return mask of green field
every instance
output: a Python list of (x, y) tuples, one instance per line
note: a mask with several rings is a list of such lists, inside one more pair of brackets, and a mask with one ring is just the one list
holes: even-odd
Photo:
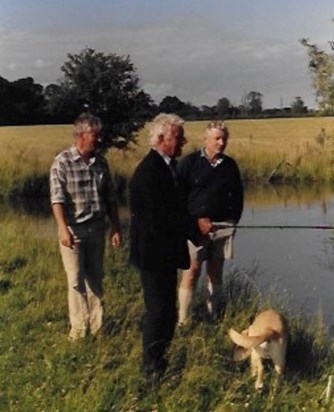
[[(231, 120), (226, 122), (231, 132), (231, 137), (226, 153), (231, 155), (238, 161), (244, 181), (266, 181), (278, 165), (282, 162), (282, 168), (278, 169), (277, 176), (282, 179), (303, 182), (317, 181), (328, 182), (334, 181), (334, 119), (327, 117), (311, 118), (255, 120)], [(25, 184), (41, 177), (46, 178), (54, 155), (72, 143), (72, 126), (23, 126), (21, 127), (0, 127), (0, 143), (2, 149), (0, 153), (0, 194), (7, 195), (14, 187), (18, 192)], [(113, 149), (109, 151), (108, 156), (112, 170), (118, 175), (128, 179), (132, 174), (134, 169), (140, 160), (148, 150), (147, 139), (147, 129), (143, 129), (138, 136), (138, 145), (131, 145), (129, 150), (123, 151)], [(203, 131), (207, 122), (187, 122), (185, 128), (188, 143), (184, 149), (184, 154), (188, 153), (201, 146)]]
[[(333, 397), (326, 403), (325, 392), (329, 377), (333, 374), (334, 355), (333, 341), (329, 338), (320, 313), (314, 320), (291, 314), (286, 303), (279, 300), (279, 294), (273, 290), (270, 296), (263, 296), (259, 293), (255, 274), (229, 273), (224, 278), (224, 292), (227, 305), (225, 317), (213, 324), (200, 318), (201, 299), (196, 304), (194, 321), (184, 329), (177, 330), (170, 351), (170, 364), (165, 380), (159, 385), (149, 388), (140, 373), (141, 349), (140, 327), (143, 302), (138, 273), (127, 264), (128, 251), (126, 244), (121, 250), (107, 253), (105, 264), (105, 333), (96, 340), (88, 338), (74, 345), (67, 342), (68, 320), (66, 281), (58, 250), (55, 222), (49, 217), (29, 217), (0, 205), (1, 218), (0, 225), (0, 411), (19, 412), (112, 412), (193, 412), (334, 411)], [(292, 164), (298, 164), (300, 174), (306, 170), (312, 171), (312, 177), (324, 181), (330, 178), (331, 160), (334, 118), (315, 118), (311, 119), (262, 120), (228, 121), (231, 137), (227, 152), (235, 157), (245, 178), (265, 179), (283, 158)], [(245, 328), (258, 309), (271, 306), (280, 309), (289, 318), (291, 333), (289, 344), (287, 370), (280, 390), (274, 394), (272, 387), (274, 372), (268, 364), (266, 370), (266, 386), (262, 394), (254, 393), (248, 362), (236, 365), (231, 361), (232, 345), (226, 334), (230, 326)], [(47, 178), (50, 165), (55, 154), (72, 142), (71, 126), (36, 126), (32, 127), (4, 127), (0, 129), (0, 192), (5, 196), (15, 188), (23, 187), (25, 183), (41, 177)], [(147, 130), (143, 130), (138, 138), (139, 144), (126, 151), (111, 150), (108, 155), (111, 167), (117, 176), (130, 177), (136, 165), (147, 151)], [(189, 141), (185, 154), (202, 145), (202, 132), (207, 122), (195, 122), (186, 124), (186, 134)], [(259, 186), (256, 196), (270, 202), (270, 191)], [(322, 141), (318, 138), (322, 128), (326, 130), (326, 138)], [(303, 191), (303, 196), (314, 196), (310, 193)], [(284, 196), (290, 197), (288, 187)]]
[[(225, 317), (213, 324), (195, 317), (192, 323), (184, 329), (178, 329), (169, 352), (170, 364), (165, 379), (160, 385), (148, 386), (140, 373), (141, 349), (140, 323), (143, 305), (138, 273), (127, 264), (127, 248), (107, 253), (105, 265), (105, 333), (96, 340), (88, 338), (77, 344), (67, 342), (68, 323), (67, 306), (67, 286), (59, 254), (54, 224), (50, 218), (35, 219), (12, 212), (2, 213), (0, 236), (0, 410), (6, 412), (46, 411), (55, 412), (208, 412), (275, 411), (279, 412), (332, 411), (334, 406), (332, 397), (326, 404), (325, 391), (329, 376), (333, 374), (334, 351), (332, 340), (328, 338), (320, 316), (312, 321), (291, 315), (284, 302), (279, 302), (273, 290), (271, 297), (260, 295), (256, 285), (256, 276), (230, 272), (224, 279), (224, 292), (227, 305)], [(227, 335), (229, 327), (245, 328), (259, 307), (275, 306), (289, 318), (291, 335), (289, 343), (287, 370), (280, 390), (274, 394), (272, 387), (274, 377), (273, 368), (267, 365), (265, 387), (262, 394), (254, 393), (254, 385), (247, 362), (236, 365), (232, 362), (232, 345)]]

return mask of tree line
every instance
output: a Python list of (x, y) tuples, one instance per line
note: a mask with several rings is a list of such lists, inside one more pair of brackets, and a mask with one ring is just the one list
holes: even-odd
[(263, 97), (262, 93), (255, 91), (251, 91), (245, 95), (242, 103), (237, 106), (233, 105), (227, 97), (223, 97), (218, 100), (216, 104), (212, 106), (204, 105), (197, 107), (190, 103), (185, 103), (175, 96), (166, 96), (157, 107), (159, 111), (168, 112), (174, 112), (188, 120), (203, 120), (243, 118), (255, 118), (278, 117), (292, 117), (305, 116), (312, 113), (305, 105), (301, 97), (297, 96), (293, 101), (289, 107), (274, 108), (268, 109), (263, 109)]
[(301, 97), (297, 96), (289, 107), (263, 109), (263, 94), (257, 91), (249, 91), (244, 97), (240, 106), (233, 105), (227, 97), (220, 98), (214, 106), (203, 105), (198, 107), (189, 102), (184, 102), (176, 96), (165, 96), (158, 105), (140, 86), (140, 81), (135, 68), (129, 56), (119, 56), (115, 54), (106, 54), (87, 47), (77, 54), (68, 54), (67, 59), (61, 67), (62, 77), (58, 83), (43, 86), (35, 82), (32, 77), (22, 78), (11, 82), (0, 76), (0, 125), (62, 124), (72, 123), (75, 117), (84, 110), (88, 110), (98, 115), (105, 125), (105, 137), (104, 141), (106, 146), (121, 146), (135, 139), (136, 133), (144, 124), (159, 112), (175, 113), (188, 120), (211, 120), (219, 118), (249, 118), (303, 116), (313, 113), (305, 105)]

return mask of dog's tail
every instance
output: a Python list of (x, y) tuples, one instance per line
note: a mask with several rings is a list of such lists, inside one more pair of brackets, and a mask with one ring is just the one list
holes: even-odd
[(248, 336), (248, 334), (240, 333), (231, 328), (229, 331), (229, 335), (231, 339), (235, 344), (239, 346), (247, 349), (258, 346), (259, 345), (264, 342), (274, 338), (276, 336), (276, 332), (270, 329), (267, 329), (264, 334), (257, 336)]

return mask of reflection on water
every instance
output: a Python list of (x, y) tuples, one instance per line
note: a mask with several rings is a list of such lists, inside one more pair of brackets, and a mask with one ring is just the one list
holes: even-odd
[[(286, 303), (291, 310), (313, 316), (322, 310), (328, 325), (334, 325), (333, 297), (334, 291), (334, 243), (332, 238), (334, 234), (332, 230), (292, 229), (245, 229), (239, 228), (235, 240), (235, 256), (233, 261), (226, 262), (226, 270), (237, 271), (244, 274), (255, 268), (262, 291), (274, 289), (280, 300)], [(245, 210), (239, 225), (256, 225), (301, 226), (330, 225), (334, 224), (334, 187), (320, 185), (304, 186), (266, 186), (246, 187), (245, 194)], [(36, 233), (40, 236), (56, 236), (56, 229), (51, 214), (47, 198), (43, 201), (36, 199), (32, 202), (25, 203), (21, 200), (11, 205), (2, 204), (0, 214), (8, 219), (14, 219), (19, 214), (31, 215), (36, 227)], [(122, 207), (120, 211), (121, 219), (126, 227), (128, 220), (128, 209)]]
[(334, 186), (330, 185), (314, 184), (293, 186), (295, 185), (277, 185), (265, 184), (267, 185), (249, 186), (245, 186), (245, 200), (248, 208), (267, 207), (279, 204), (283, 207), (308, 205), (309, 207), (315, 203), (322, 205), (324, 208), (324, 212), (326, 213), (327, 204), (334, 193)]
[[(297, 229), (244, 229), (240, 228), (235, 239), (235, 260), (229, 264), (233, 269), (244, 270), (251, 267), (256, 267), (262, 289), (274, 289), (276, 294), (294, 311), (301, 311), (312, 316), (317, 314), (321, 309), (329, 325), (334, 323), (333, 302), (334, 285), (333, 272), (334, 265), (333, 250), (333, 230)], [(268, 186), (254, 188), (250, 187), (246, 189), (245, 198), (245, 210), (239, 225), (256, 225), (301, 226), (332, 225), (334, 221), (334, 187), (315, 185), (306, 187)]]

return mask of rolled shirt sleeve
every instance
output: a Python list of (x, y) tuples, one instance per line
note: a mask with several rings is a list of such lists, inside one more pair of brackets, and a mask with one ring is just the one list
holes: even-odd
[(81, 223), (90, 219), (104, 218), (109, 204), (116, 201), (116, 194), (106, 159), (102, 156), (96, 155), (87, 166), (75, 147), (73, 147), (57, 155), (50, 170), (50, 196), (51, 204), (62, 203), (65, 209), (65, 213), (68, 220), (69, 224)]

